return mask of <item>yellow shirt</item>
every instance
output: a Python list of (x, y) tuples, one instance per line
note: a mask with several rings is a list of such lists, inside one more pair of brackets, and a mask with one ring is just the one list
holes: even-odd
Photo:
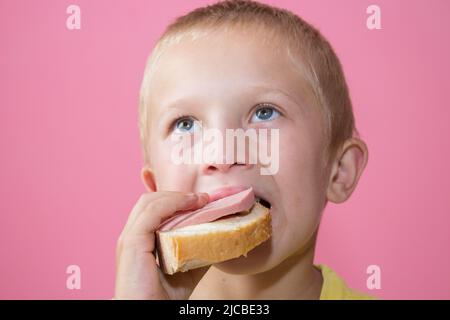
[(320, 300), (373, 300), (378, 298), (362, 293), (361, 293), (349, 288), (346, 284), (335, 272), (325, 265), (315, 265), (315, 267), (321, 271), (323, 279), (323, 284), (320, 297)]

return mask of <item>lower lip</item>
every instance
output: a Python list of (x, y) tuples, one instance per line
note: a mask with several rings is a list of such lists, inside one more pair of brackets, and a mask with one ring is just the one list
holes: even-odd
[(210, 202), (215, 201), (228, 196), (238, 193), (245, 190), (249, 188), (250, 187), (242, 186), (227, 186), (229, 187), (225, 187), (217, 189), (209, 193), (209, 200)]

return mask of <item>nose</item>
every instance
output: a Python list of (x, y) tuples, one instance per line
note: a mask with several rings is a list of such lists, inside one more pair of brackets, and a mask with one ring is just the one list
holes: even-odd
[(237, 169), (244, 170), (251, 168), (252, 166), (251, 164), (243, 163), (238, 163), (236, 162), (231, 164), (225, 163), (208, 163), (202, 164), (202, 166), (201, 170), (203, 174), (208, 175), (213, 174), (218, 172), (222, 173), (226, 173), (233, 169)]
[[(231, 120), (226, 120), (226, 114), (220, 119), (215, 119), (215, 121), (210, 121), (211, 127), (216, 130), (214, 136), (211, 132), (212, 137), (207, 138), (203, 137), (206, 141), (203, 146), (204, 147), (203, 151), (210, 151), (203, 154), (202, 162), (199, 169), (203, 175), (210, 175), (216, 173), (227, 173), (231, 171), (239, 170), (240, 171), (249, 169), (255, 166), (254, 155), (257, 151), (250, 147), (249, 137), (243, 144), (239, 144), (237, 140), (236, 134), (231, 136), (231, 142), (228, 133), (227, 135), (227, 130), (235, 130), (240, 128), (239, 125)], [(220, 144), (220, 139), (222, 140)]]

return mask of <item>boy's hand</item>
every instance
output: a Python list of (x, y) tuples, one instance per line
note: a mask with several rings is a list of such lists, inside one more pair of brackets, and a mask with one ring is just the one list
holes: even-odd
[(153, 253), (155, 249), (155, 232), (161, 223), (178, 211), (195, 209), (203, 207), (208, 201), (208, 194), (187, 194), (179, 192), (159, 192), (147, 193), (142, 195), (132, 210), (117, 243), (116, 260), (116, 276), (115, 299), (188, 299), (197, 284), (210, 267), (205, 267), (171, 275), (163, 274), (157, 264)]

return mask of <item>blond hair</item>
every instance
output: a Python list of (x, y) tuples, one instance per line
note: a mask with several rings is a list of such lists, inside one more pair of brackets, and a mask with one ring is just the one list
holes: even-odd
[(140, 92), (139, 123), (140, 135), (145, 162), (148, 163), (150, 159), (147, 147), (149, 133), (147, 109), (148, 94), (152, 75), (159, 58), (167, 47), (188, 37), (194, 40), (214, 30), (223, 30), (237, 26), (241, 27), (246, 26), (264, 28), (266, 34), (286, 41), (289, 57), (302, 63), (297, 64), (311, 89), (324, 117), (327, 140), (325, 163), (328, 163), (345, 140), (355, 135), (359, 135), (355, 126), (352, 105), (342, 67), (338, 58), (328, 41), (322, 36), (318, 30), (290, 11), (259, 3), (255, 1), (237, 0), (228, 0), (198, 8), (178, 18), (168, 26), (157, 42), (148, 60), (144, 74)]

